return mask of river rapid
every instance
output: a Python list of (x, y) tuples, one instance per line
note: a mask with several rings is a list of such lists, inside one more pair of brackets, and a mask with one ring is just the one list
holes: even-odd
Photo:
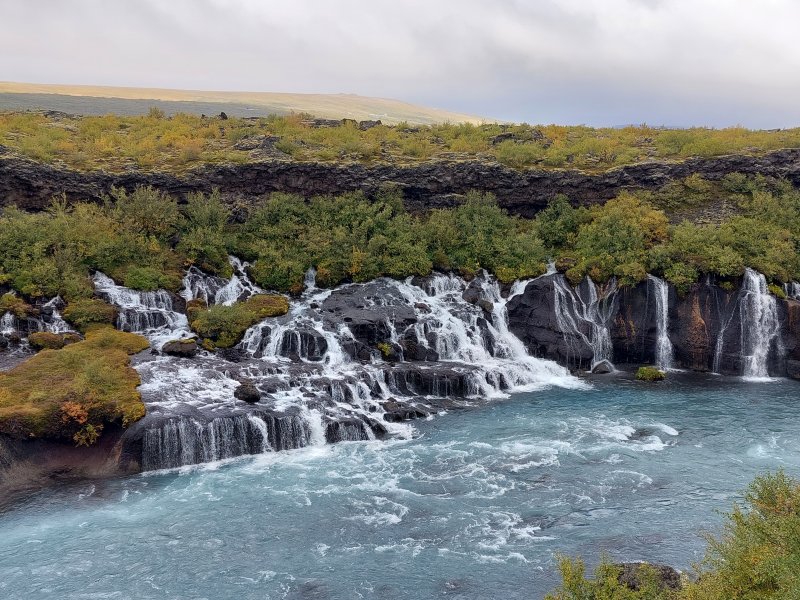
[(551, 388), (523, 393), (415, 423), (412, 438), (325, 445), (46, 490), (0, 515), (0, 596), (7, 599), (156, 598), (326, 599), (331, 598), (541, 598), (558, 583), (556, 553), (582, 554), (593, 564), (603, 551), (616, 561), (649, 560), (686, 569), (704, 553), (703, 531), (718, 532), (723, 516), (757, 472), (782, 467), (795, 476), (800, 470), (800, 432), (794, 408), (800, 384), (785, 379), (754, 383), (739, 378), (671, 373), (668, 382), (647, 385), (618, 374), (595, 378), (588, 389)]

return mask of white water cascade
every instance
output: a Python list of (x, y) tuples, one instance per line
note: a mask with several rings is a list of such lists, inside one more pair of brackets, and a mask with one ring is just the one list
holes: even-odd
[(598, 293), (598, 289), (595, 283), (587, 277), (582, 284), (587, 299), (582, 298), (580, 289), (573, 289), (562, 276), (555, 276), (553, 280), (554, 292), (554, 307), (557, 323), (568, 345), (576, 349), (575, 344), (582, 342), (592, 350), (593, 356), (591, 366), (593, 367), (604, 361), (612, 363), (613, 350), (609, 327), (613, 315), (617, 289), (616, 280), (612, 279), (602, 295)]
[(192, 336), (186, 315), (175, 310), (172, 296), (165, 290), (142, 292), (118, 285), (109, 277), (100, 272), (96, 272), (93, 278), (95, 290), (118, 309), (117, 329), (141, 334), (148, 338), (155, 348), (160, 349), (163, 344), (170, 340), (184, 338)]
[(788, 283), (784, 284), (784, 290), (787, 297), (794, 300), (800, 300), (800, 283), (792, 281)]
[(742, 375), (747, 378), (760, 379), (769, 378), (768, 363), (770, 352), (774, 349), (780, 351), (782, 347), (780, 336), (780, 324), (776, 298), (769, 292), (765, 276), (749, 268), (745, 272), (739, 303), (741, 326), (741, 347), (743, 363)]
[(5, 335), (9, 335), (15, 333), (17, 330), (17, 325), (15, 316), (10, 312), (5, 312), (0, 319), (0, 334)]
[(227, 258), (234, 272), (229, 280), (207, 274), (194, 267), (190, 268), (183, 280), (183, 288), (180, 294), (187, 301), (199, 299), (205, 301), (207, 305), (219, 304), (228, 306), (256, 294), (263, 293), (263, 290), (253, 283), (249, 278), (246, 271), (249, 264), (233, 256)]
[(654, 291), (656, 307), (656, 319), (657, 333), (655, 362), (657, 367), (664, 370), (670, 370), (673, 366), (673, 347), (669, 337), (668, 326), (669, 328), (669, 288), (667, 282), (659, 278), (652, 275), (648, 275), (648, 280)]

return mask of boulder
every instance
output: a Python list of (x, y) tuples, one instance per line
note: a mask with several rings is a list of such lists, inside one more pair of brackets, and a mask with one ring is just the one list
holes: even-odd
[(607, 360), (602, 360), (592, 366), (591, 373), (594, 374), (608, 374), (614, 372), (614, 366)]
[(170, 355), (188, 358), (194, 357), (197, 353), (199, 349), (195, 338), (188, 339), (182, 339), (169, 341), (164, 344), (161, 349), (162, 353)]
[(247, 403), (253, 404), (259, 402), (261, 398), (260, 392), (253, 382), (249, 380), (243, 380), (235, 390), (234, 393), (235, 398)]

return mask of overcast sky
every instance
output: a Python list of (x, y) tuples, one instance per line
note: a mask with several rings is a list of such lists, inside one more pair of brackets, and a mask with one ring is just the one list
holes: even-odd
[(0, 0), (0, 80), (40, 83), (93, 84), (243, 91), (346, 93), (395, 98), (436, 107), (514, 121), (599, 125), (648, 124), (771, 127), (800, 126), (800, 0)]

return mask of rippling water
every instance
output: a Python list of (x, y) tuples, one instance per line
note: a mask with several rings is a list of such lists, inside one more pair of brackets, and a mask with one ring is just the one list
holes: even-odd
[(416, 425), (418, 437), (409, 441), (352, 443), (259, 456), (187, 470), (84, 484), (46, 492), (0, 517), (0, 597), (9, 599), (60, 598), (310, 598), (540, 598), (556, 584), (554, 553), (596, 555), (604, 551), (617, 560), (647, 559), (686, 568), (703, 554), (700, 530), (719, 528), (721, 516), (756, 473), (783, 465), (792, 474), (800, 473), (800, 423), (794, 410), (800, 384), (787, 381), (755, 384), (729, 378), (674, 376), (668, 384), (648, 385), (617, 379), (595, 381), (593, 390), (550, 390), (518, 395), (475, 410), (453, 413)]

